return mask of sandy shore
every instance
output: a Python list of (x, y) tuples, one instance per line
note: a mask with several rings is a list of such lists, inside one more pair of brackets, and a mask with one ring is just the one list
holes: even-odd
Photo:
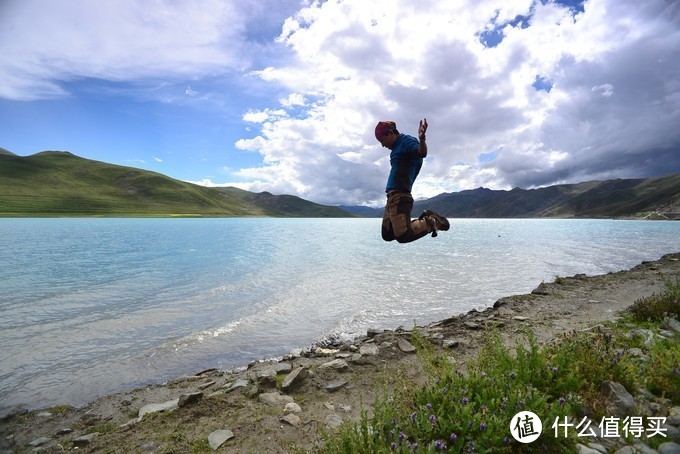
[[(81, 408), (65, 406), (13, 415), (0, 421), (0, 452), (30, 452), (35, 448), (58, 452), (79, 446), (79, 452), (201, 452), (206, 449), (208, 436), (216, 430), (226, 430), (234, 436), (218, 450), (222, 452), (289, 452), (294, 449), (311, 450), (320, 440), (319, 429), (332, 427), (339, 422), (359, 418), (362, 410), (369, 409), (377, 394), (390, 387), (391, 377), (405, 377), (416, 382), (424, 379), (417, 357), (408, 348), (411, 332), (407, 330), (373, 332), (351, 343), (311, 347), (298, 356), (286, 358), (278, 364), (260, 362), (251, 364), (248, 370), (238, 373), (211, 370), (167, 383), (103, 397)], [(549, 340), (566, 331), (585, 329), (614, 318), (639, 298), (664, 290), (667, 279), (680, 276), (680, 253), (673, 253), (653, 262), (645, 262), (629, 270), (597, 276), (559, 277), (552, 283), (541, 283), (532, 294), (511, 296), (498, 300), (493, 307), (482, 312), (474, 311), (422, 327), (420, 331), (462, 367), (477, 351), (489, 326), (497, 327), (509, 342), (515, 342), (526, 328), (532, 329), (540, 341)], [(139, 410), (146, 405), (171, 402), (183, 395), (195, 399), (170, 412), (152, 413), (138, 421)], [(291, 370), (304, 370), (302, 377), (282, 391), (282, 383)], [(274, 396), (274, 402), (263, 399), (262, 394)], [(287, 401), (294, 401), (299, 407), (286, 406)], [(91, 433), (99, 434), (81, 439)]]

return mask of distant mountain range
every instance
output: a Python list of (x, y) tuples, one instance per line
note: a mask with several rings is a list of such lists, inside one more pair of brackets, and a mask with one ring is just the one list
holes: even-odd
[[(621, 179), (558, 185), (528, 190), (517, 188), (507, 191), (481, 188), (453, 193), (444, 193), (429, 199), (415, 202), (413, 212), (414, 216), (426, 209), (434, 210), (447, 217), (454, 218), (535, 218), (539, 217), (562, 218), (623, 218), (680, 219), (680, 174), (673, 174), (668, 176), (642, 179)], [(377, 209), (372, 212), (367, 211), (365, 207), (341, 207), (344, 209), (365, 216), (382, 216), (382, 209)]]
[[(81, 158), (67, 152), (47, 151), (24, 157), (0, 148), (0, 216), (199, 216), (232, 217), (260, 216), (275, 217), (381, 217), (384, 210), (357, 206), (324, 206), (290, 195), (274, 195), (267, 192), (255, 193), (235, 188), (209, 188), (173, 179), (158, 173)], [(450, 218), (558, 217), (563, 218), (581, 217), (596, 218), (629, 217), (664, 219), (680, 219), (680, 173), (656, 178), (599, 181), (551, 186), (539, 189), (502, 191), (481, 188), (453, 193), (444, 193), (430, 199), (415, 202), (413, 216), (425, 209), (432, 209)]]

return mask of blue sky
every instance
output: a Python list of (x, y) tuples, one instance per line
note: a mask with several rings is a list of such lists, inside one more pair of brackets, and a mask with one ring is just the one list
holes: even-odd
[(420, 117), (428, 117), (430, 153), (413, 190), (416, 198), (483, 186), (495, 189), (526, 188), (596, 179), (649, 177), (680, 171), (680, 7), (677, 2), (617, 0), (474, 0), (453, 2), (396, 0), (283, 1), (183, 0), (4, 0), (0, 5), (0, 146), (22, 156), (46, 150), (64, 150), (91, 159), (156, 171), (178, 179), (211, 186), (232, 185), (253, 191), (293, 194), (324, 204), (383, 204), (389, 154), (372, 137), (377, 120), (395, 120), (401, 132), (415, 135)]

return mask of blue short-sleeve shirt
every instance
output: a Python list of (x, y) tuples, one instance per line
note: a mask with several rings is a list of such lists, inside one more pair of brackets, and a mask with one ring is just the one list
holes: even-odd
[(419, 142), (415, 137), (401, 133), (390, 153), (391, 170), (387, 181), (386, 192), (394, 190), (403, 190), (411, 192), (412, 186), (421, 169), (423, 161), (423, 157), (419, 153)]

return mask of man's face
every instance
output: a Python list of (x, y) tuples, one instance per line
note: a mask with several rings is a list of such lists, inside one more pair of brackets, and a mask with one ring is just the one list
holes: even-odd
[(378, 139), (382, 146), (391, 150), (399, 136), (393, 131), (387, 131)]

